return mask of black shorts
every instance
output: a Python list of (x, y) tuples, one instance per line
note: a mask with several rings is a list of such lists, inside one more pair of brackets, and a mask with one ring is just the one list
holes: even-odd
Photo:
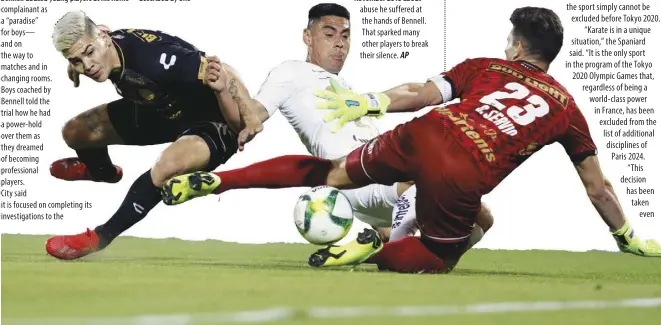
[(125, 145), (143, 146), (170, 143), (183, 136), (190, 135), (196, 135), (204, 139), (210, 150), (210, 160), (206, 170), (211, 171), (223, 164), (238, 151), (238, 139), (236, 134), (223, 122), (216, 116), (209, 114), (209, 116), (200, 116), (177, 119), (169, 119), (164, 115), (158, 112), (152, 107), (146, 107), (125, 99), (119, 99), (108, 104), (107, 109), (110, 122), (118, 134), (124, 141)]

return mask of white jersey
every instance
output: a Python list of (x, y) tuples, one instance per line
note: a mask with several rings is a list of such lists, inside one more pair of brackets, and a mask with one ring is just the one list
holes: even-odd
[(331, 111), (316, 108), (316, 102), (324, 100), (315, 96), (314, 91), (329, 88), (331, 77), (347, 88), (352, 89), (343, 79), (336, 75), (328, 72), (319, 66), (303, 61), (286, 61), (272, 69), (255, 97), (266, 109), (270, 117), (279, 110), (295, 130), (311, 155), (326, 159), (336, 159), (344, 157), (356, 148), (378, 136), (379, 132), (374, 122), (374, 118), (367, 117), (345, 124), (336, 134), (330, 131), (331, 126), (338, 121), (324, 122), (323, 117)]

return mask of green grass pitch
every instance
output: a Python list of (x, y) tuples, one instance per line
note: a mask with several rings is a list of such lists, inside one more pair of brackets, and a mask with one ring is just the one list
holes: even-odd
[[(156, 240), (121, 237), (106, 250), (78, 261), (65, 262), (52, 259), (44, 250), (45, 236), (3, 235), (1, 240), (2, 260), (2, 324), (23, 324), (17, 319), (43, 319), (34, 323), (55, 324), (54, 318), (73, 317), (104, 319), (121, 316), (188, 314), (234, 312), (281, 307), (292, 313), (268, 324), (455, 324), (470, 325), (532, 323), (536, 324), (653, 324), (661, 318), (661, 307), (641, 308), (622, 306), (553, 310), (516, 311), (496, 313), (465, 312), (433, 315), (417, 309), (393, 316), (393, 307), (414, 306), (468, 305), (499, 302), (590, 301), (661, 297), (661, 259), (643, 258), (617, 253), (598, 252), (578, 253), (550, 251), (519, 251), (473, 250), (467, 253), (453, 273), (445, 275), (408, 275), (378, 272), (374, 266), (364, 265), (353, 271), (346, 269), (313, 269), (306, 265), (307, 258), (316, 248), (311, 245), (288, 244), (250, 245), (212, 241), (194, 242), (172, 239)], [(347, 315), (341, 318), (316, 318), (307, 313), (311, 307), (358, 307), (383, 307), (383, 313)], [(174, 322), (141, 320), (130, 324), (225, 324), (223, 320), (211, 317), (205, 322), (184, 321)]]

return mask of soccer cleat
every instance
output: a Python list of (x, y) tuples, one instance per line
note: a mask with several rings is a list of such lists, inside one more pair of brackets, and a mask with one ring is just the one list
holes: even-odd
[(72, 260), (80, 258), (100, 250), (100, 241), (98, 236), (94, 230), (87, 229), (87, 231), (76, 235), (57, 236), (49, 238), (46, 242), (46, 250), (48, 254), (56, 258), (64, 260)]
[(327, 267), (336, 266), (357, 265), (364, 262), (383, 248), (383, 243), (378, 234), (375, 230), (366, 228), (363, 232), (359, 233), (356, 240), (342, 246), (331, 246), (321, 249), (314, 253), (309, 257), (308, 264), (313, 267)]
[(67, 181), (91, 181), (96, 182), (117, 183), (123, 178), (123, 170), (119, 167), (115, 165), (116, 170), (116, 174), (111, 180), (95, 180), (89, 173), (87, 166), (76, 157), (71, 158), (66, 158), (55, 161), (50, 166), (50, 172), (53, 177)]
[(163, 202), (167, 205), (175, 205), (183, 203), (198, 197), (209, 195), (221, 184), (221, 180), (219, 176), (209, 172), (195, 172), (193, 173), (177, 176), (169, 179), (163, 187), (161, 192)]

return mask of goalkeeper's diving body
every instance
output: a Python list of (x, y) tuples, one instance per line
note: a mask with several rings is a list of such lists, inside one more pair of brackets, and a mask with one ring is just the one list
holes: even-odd
[[(247, 91), (241, 91), (236, 99), (240, 107), (248, 106), (261, 121), (266, 121), (279, 110), (296, 132), (310, 154), (323, 159), (334, 160), (344, 159), (350, 152), (379, 135), (374, 117), (362, 117), (347, 123), (340, 129), (334, 129), (332, 124), (323, 122), (324, 112), (315, 108), (316, 104), (320, 101), (314, 94), (314, 90), (328, 86), (328, 81), (333, 80), (349, 88), (345, 80), (338, 76), (342, 69), (350, 48), (350, 14), (346, 8), (338, 4), (325, 3), (313, 6), (309, 11), (307, 25), (303, 33), (303, 40), (308, 48), (307, 61), (286, 61), (278, 65), (270, 71), (254, 98), (246, 98)], [(373, 184), (360, 188), (342, 191), (352, 204), (356, 218), (377, 229), (383, 238), (394, 240), (414, 234), (416, 230), (415, 211), (412, 207), (415, 201), (416, 187), (409, 182), (404, 181), (386, 185)], [(282, 187), (278, 181), (287, 175), (290, 170), (279, 170), (268, 165), (266, 169), (243, 175), (237, 175), (235, 188), (259, 188)], [(480, 214), (474, 236), (471, 237), (471, 246), (478, 242), (492, 223), (492, 218), (487, 207)], [(211, 73), (218, 75), (221, 71), (216, 70), (210, 65)], [(216, 90), (221, 91), (225, 85), (221, 83)]]
[[(283, 187), (328, 185), (344, 189), (355, 188), (375, 183), (387, 184), (414, 179), (417, 189), (416, 215), (421, 237), (410, 236), (383, 244), (374, 230), (367, 229), (354, 241), (342, 246), (330, 246), (313, 253), (308, 262), (315, 267), (375, 263), (379, 269), (407, 273), (439, 273), (451, 271), (464, 253), (475, 220), (480, 208), (481, 197), (490, 192), (524, 161), (544, 146), (557, 142), (563, 146), (584, 186), (587, 196), (607, 226), (621, 251), (642, 256), (661, 256), (660, 245), (654, 240), (644, 241), (638, 238), (626, 218), (611, 185), (602, 173), (586, 120), (568, 91), (546, 72), (562, 47), (563, 29), (558, 16), (549, 9), (525, 7), (516, 9), (509, 18), (514, 26), (508, 38), (506, 60), (489, 58), (469, 59), (422, 84), (406, 84), (397, 89), (378, 94), (357, 95), (333, 81), (333, 92), (321, 90), (317, 95), (327, 99), (326, 108), (335, 109), (334, 116), (346, 121), (368, 114), (382, 114), (388, 111), (415, 110), (461, 98), (460, 102), (437, 108), (423, 116), (398, 126), (351, 152), (345, 160), (333, 160), (301, 156), (282, 156), (240, 169), (214, 173), (198, 172), (172, 178), (164, 187), (164, 199), (176, 204), (204, 194), (221, 193), (234, 187), (236, 175), (272, 168), (281, 171)], [(373, 98), (378, 98), (378, 105), (370, 106)]]

